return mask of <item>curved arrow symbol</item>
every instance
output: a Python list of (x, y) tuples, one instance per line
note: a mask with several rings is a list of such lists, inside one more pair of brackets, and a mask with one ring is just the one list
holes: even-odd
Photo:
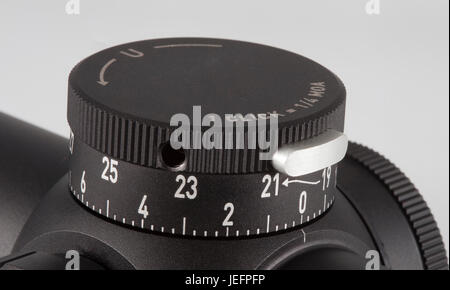
[(105, 86), (110, 82), (106, 81), (105, 82), (104, 75), (108, 67), (113, 63), (117, 61), (114, 57), (113, 59), (110, 60), (101, 68), (99, 76), (99, 81), (96, 82), (99, 84)]
[(320, 179), (319, 181), (311, 181), (297, 180), (299, 179), (295, 180), (289, 180), (289, 178), (285, 178), (287, 179), (282, 183), (283, 186), (288, 187), (289, 183), (297, 183), (308, 184), (315, 185), (320, 183)]

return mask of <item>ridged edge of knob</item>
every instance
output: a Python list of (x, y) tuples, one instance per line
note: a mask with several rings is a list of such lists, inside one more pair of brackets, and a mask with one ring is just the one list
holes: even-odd
[[(131, 119), (105, 110), (83, 99), (77, 91), (69, 85), (68, 102), (68, 120), (75, 137), (97, 150), (115, 158), (142, 166), (161, 168), (165, 167), (158, 158), (158, 151), (161, 145), (169, 141), (172, 128), (149, 124)], [(185, 150), (187, 157), (186, 172), (220, 174), (240, 174), (266, 171), (272, 169), (271, 160), (261, 160), (257, 157), (258, 151), (254, 149), (230, 149), (224, 150), (210, 149)], [(343, 130), (345, 107), (345, 99), (331, 108), (329, 112), (309, 121), (288, 126), (279, 127), (279, 146), (301, 141), (319, 135), (328, 129)]]
[(448, 270), (448, 261), (444, 244), (437, 224), (428, 206), (419, 192), (408, 178), (392, 163), (382, 155), (362, 145), (349, 142), (347, 155), (363, 165), (381, 180), (390, 191), (407, 218), (415, 237), (420, 250), (425, 268), (429, 270)]

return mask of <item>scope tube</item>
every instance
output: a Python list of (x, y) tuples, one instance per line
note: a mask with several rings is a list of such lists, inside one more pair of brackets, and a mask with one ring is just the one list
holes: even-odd
[(14, 243), (28, 218), (42, 197), (68, 170), (68, 158), (67, 139), (12, 117), (0, 112), (0, 222), (0, 257), (11, 254)]

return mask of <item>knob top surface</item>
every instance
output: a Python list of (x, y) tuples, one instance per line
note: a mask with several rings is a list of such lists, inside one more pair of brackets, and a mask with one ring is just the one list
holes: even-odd
[[(281, 114), (280, 123), (310, 117), (330, 110), (332, 106), (342, 102), (345, 95), (342, 83), (328, 70), (316, 63), (304, 57), (284, 50), (262, 45), (230, 40), (193, 38), (179, 38), (141, 41), (122, 45), (106, 49), (87, 58), (75, 67), (70, 76), (70, 85), (81, 97), (102, 107), (138, 120), (168, 124), (171, 116), (177, 113), (192, 114), (192, 105), (202, 105), (202, 113), (230, 114), (265, 113), (276, 111)], [(306, 98), (303, 105), (299, 102), (302, 98)], [(316, 88), (311, 89), (316, 82)]]

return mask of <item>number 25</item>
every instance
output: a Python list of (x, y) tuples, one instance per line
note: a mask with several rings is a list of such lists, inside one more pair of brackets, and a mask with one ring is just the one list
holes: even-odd
[(106, 165), (102, 173), (101, 178), (112, 183), (116, 183), (118, 179), (118, 168), (117, 170), (118, 161), (113, 159), (110, 160), (108, 157), (104, 156), (102, 162), (102, 163)]

